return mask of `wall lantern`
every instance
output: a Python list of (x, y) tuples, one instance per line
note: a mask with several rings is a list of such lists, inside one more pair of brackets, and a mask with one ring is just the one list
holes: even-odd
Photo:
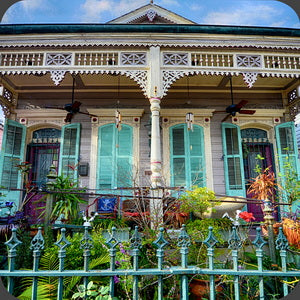
[(194, 114), (190, 112), (186, 114), (186, 121), (188, 130), (192, 130), (193, 132), (193, 130)]
[(116, 110), (115, 113), (115, 124), (116, 128), (120, 131), (121, 130), (121, 126), (122, 118), (121, 114), (119, 110)]

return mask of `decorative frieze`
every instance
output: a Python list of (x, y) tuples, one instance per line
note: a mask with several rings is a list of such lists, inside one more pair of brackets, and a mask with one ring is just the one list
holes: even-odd
[(236, 61), (237, 67), (248, 68), (261, 68), (262, 66), (262, 59), (261, 55), (236, 55)]
[(71, 65), (72, 63), (72, 53), (47, 53), (46, 56), (46, 60), (45, 65), (50, 66), (62, 66)]
[(123, 53), (122, 51), (121, 56), (121, 65), (146, 65), (146, 53)]
[(244, 83), (245, 82), (247, 84), (248, 88), (252, 88), (253, 86), (253, 85), (257, 79), (257, 77), (258, 73), (252, 72), (254, 73), (250, 72), (245, 72), (241, 74), (243, 74)]
[(51, 78), (53, 81), (55, 85), (59, 85), (59, 84), (63, 79), (65, 75), (66, 71), (64, 70), (52, 70), (51, 72), (50, 70)]
[(187, 66), (188, 64), (189, 66), (188, 57), (188, 53), (163, 53), (163, 64), (166, 65)]

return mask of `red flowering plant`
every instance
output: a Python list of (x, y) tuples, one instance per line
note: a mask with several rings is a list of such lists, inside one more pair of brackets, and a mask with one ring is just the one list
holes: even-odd
[(239, 218), (240, 218), (247, 222), (251, 222), (253, 220), (254, 222), (255, 218), (255, 216), (254, 218), (253, 213), (249, 213), (249, 212), (244, 211), (239, 213)]

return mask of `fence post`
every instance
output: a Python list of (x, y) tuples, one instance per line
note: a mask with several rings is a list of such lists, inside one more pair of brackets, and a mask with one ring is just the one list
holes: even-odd
[[(138, 262), (140, 250), (138, 249), (142, 246), (140, 233), (138, 231), (138, 226), (135, 226), (135, 230), (130, 240), (132, 250), (133, 262), (133, 267), (134, 271), (137, 271), (139, 267), (139, 260)], [(137, 300), (138, 298), (138, 282), (139, 280), (137, 275), (134, 275), (133, 278), (133, 300)]]
[(265, 203), (263, 211), (264, 213), (264, 218), (267, 229), (268, 235), (268, 241), (270, 257), (273, 263), (274, 262), (275, 264), (276, 260), (275, 246), (274, 235), (273, 224), (275, 223), (273, 214), (274, 210), (272, 206), (272, 204), (270, 200), (266, 199), (264, 205)]
[[(261, 233), (261, 228), (259, 227), (255, 229), (257, 231), (255, 240), (252, 242), (255, 246), (256, 248), (256, 255), (258, 263), (258, 271), (262, 273), (263, 271), (263, 260), (262, 262), (263, 254), (263, 249), (262, 251), (263, 246), (267, 244), (267, 242), (262, 238)], [(259, 295), (259, 299), (262, 300), (264, 299), (264, 289), (263, 276), (259, 276), (259, 291), (260, 291)]]
[[(218, 242), (218, 241), (213, 234), (213, 227), (210, 226), (209, 228), (209, 232), (208, 236), (204, 241), (204, 242), (208, 248), (207, 247), (207, 251), (209, 266), (209, 270), (213, 270), (214, 268), (214, 247)], [(210, 275), (210, 300), (215, 300), (215, 282), (214, 275)]]
[[(158, 247), (157, 252), (156, 250), (156, 255), (158, 259), (158, 269), (161, 270), (163, 269), (164, 249), (169, 243), (168, 242), (164, 237), (163, 231), (164, 233), (164, 228), (160, 227), (158, 237), (155, 242), (154, 240), (154, 245)], [(162, 275), (158, 275), (158, 300), (163, 300), (163, 277)]]
[(50, 223), (50, 221), (52, 210), (54, 199), (54, 194), (52, 193), (53, 189), (53, 184), (55, 181), (57, 177), (56, 167), (53, 165), (51, 165), (50, 168), (49, 175), (48, 173), (47, 178), (48, 180), (46, 184), (49, 191), (51, 191), (51, 192), (47, 194), (45, 212), (45, 218), (44, 225), (45, 229), (45, 233), (46, 235), (48, 231), (48, 227)]
[[(231, 235), (229, 241), (228, 240), (229, 245), (228, 249), (232, 249), (233, 271), (238, 271), (238, 251), (242, 246), (242, 242), (240, 237), (238, 233), (237, 234), (237, 230), (236, 226), (233, 226)], [(239, 285), (239, 277), (238, 275), (234, 275), (234, 285), (235, 295), (235, 299), (238, 300), (240, 299), (240, 295), (239, 290), (240, 292)]]
[[(5, 241), (5, 245), (7, 245), (9, 249), (8, 254), (8, 269), (11, 273), (12, 272), (15, 270), (15, 257), (17, 256), (16, 251), (17, 247), (22, 243), (17, 237), (16, 233), (17, 229), (13, 227), (12, 231), (12, 235), (10, 239), (6, 242)], [(9, 277), (8, 280), (8, 291), (11, 295), (13, 292), (14, 283), (14, 279), (13, 277)]]
[[(60, 248), (59, 251), (58, 255), (59, 261), (59, 272), (63, 272), (64, 268), (64, 260), (66, 256), (66, 250), (65, 250), (71, 243), (67, 240), (65, 234), (66, 230), (67, 229), (63, 228), (61, 230), (61, 235), (60, 239), (54, 244), (56, 245)], [(58, 281), (58, 287), (57, 296), (57, 300), (61, 300), (63, 297), (63, 277), (61, 276), (59, 276)]]
[[(279, 229), (279, 233), (275, 242), (276, 244), (276, 249), (280, 250), (282, 272), (286, 272), (287, 270), (287, 264), (286, 257), (287, 255), (286, 250), (288, 249), (289, 245), (287, 240), (284, 234), (283, 235), (283, 230), (281, 226)], [(283, 283), (283, 290), (284, 296), (287, 296), (288, 294), (288, 285), (284, 282)], [(285, 282), (288, 279), (285, 277), (283, 278)]]
[[(187, 268), (188, 266), (188, 255), (190, 243), (190, 238), (186, 231), (186, 226), (187, 225), (183, 224), (180, 233), (177, 245), (182, 248), (180, 248), (181, 258), (181, 264), (182, 268)], [(186, 275), (181, 275), (181, 299), (183, 300), (187, 300), (189, 296), (188, 287), (188, 276)]]
[[(115, 265), (116, 251), (116, 247), (121, 243), (116, 239), (115, 234), (116, 236), (116, 227), (112, 227), (112, 232), (110, 237), (106, 242), (106, 243), (109, 247), (110, 261), (110, 269), (111, 271), (115, 271)], [(112, 275), (110, 278), (110, 294), (113, 298), (114, 296), (114, 278)]]
[[(37, 233), (32, 240), (31, 243), (30, 249), (33, 250), (33, 272), (37, 272), (38, 271), (39, 261), (41, 254), (41, 250), (45, 249), (44, 248), (44, 244), (45, 242), (42, 233), (42, 229), (40, 226)], [(37, 298), (38, 279), (35, 275), (33, 278), (32, 289), (32, 295), (31, 299), (34, 300), (38, 299)]]

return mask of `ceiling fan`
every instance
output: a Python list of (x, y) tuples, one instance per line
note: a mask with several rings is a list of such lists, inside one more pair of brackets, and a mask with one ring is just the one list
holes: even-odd
[(252, 115), (256, 112), (255, 110), (243, 109), (242, 108), (249, 102), (246, 100), (241, 100), (239, 103), (235, 104), (234, 105), (233, 92), (232, 82), (232, 78), (231, 76), (229, 77), (230, 85), (231, 101), (231, 105), (230, 105), (227, 107), (226, 107), (225, 111), (214, 111), (217, 112), (225, 112), (229, 114), (221, 121), (223, 122), (227, 120), (230, 116), (236, 116), (237, 113), (241, 114), (245, 114)]
[(91, 117), (96, 117), (98, 116), (89, 113), (83, 112), (80, 111), (80, 107), (82, 103), (78, 101), (74, 101), (75, 80), (75, 76), (71, 76), (73, 77), (72, 88), (72, 102), (70, 103), (65, 104), (63, 107), (51, 106), (45, 106), (45, 108), (56, 109), (66, 110), (67, 114), (64, 120), (66, 123), (70, 123), (75, 114), (79, 113), (82, 114), (88, 115)]

